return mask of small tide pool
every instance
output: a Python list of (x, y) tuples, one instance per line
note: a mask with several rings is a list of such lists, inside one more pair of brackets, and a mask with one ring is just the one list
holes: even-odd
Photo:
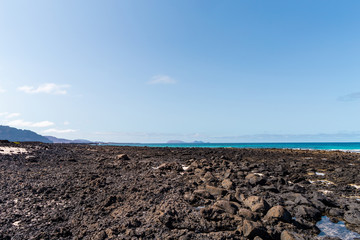
[(337, 237), (343, 240), (349, 240), (360, 239), (360, 234), (359, 234), (348, 229), (343, 221), (340, 221), (336, 223), (331, 222), (331, 221), (327, 216), (323, 216), (322, 218), (316, 225), (320, 230), (321, 231), (319, 235), (319, 237), (323, 237), (327, 236), (332, 237)]

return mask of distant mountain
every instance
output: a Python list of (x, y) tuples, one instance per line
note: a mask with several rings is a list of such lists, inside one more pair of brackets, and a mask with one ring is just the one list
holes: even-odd
[(93, 143), (93, 142), (88, 140), (82, 139), (77, 139), (73, 140), (58, 138), (51, 136), (45, 136), (47, 139), (54, 143), (81, 143), (86, 144)]
[(48, 143), (52, 143), (49, 139), (34, 132), (29, 130), (23, 130), (7, 126), (4, 126), (0, 125), (0, 140), (16, 141), (23, 142), (35, 141), (39, 142)]
[(178, 144), (183, 143), (188, 143), (201, 144), (206, 142), (200, 141), (186, 142), (179, 140), (169, 140), (171, 141), (166, 142), (170, 144), (175, 144), (180, 143)]

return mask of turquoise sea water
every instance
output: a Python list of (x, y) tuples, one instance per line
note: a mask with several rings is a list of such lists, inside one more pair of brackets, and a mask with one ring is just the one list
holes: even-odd
[(347, 151), (360, 152), (360, 142), (315, 142), (313, 143), (308, 142), (304, 143), (170, 143), (134, 143), (107, 144), (104, 145), (129, 146), (136, 146), (159, 147), (183, 147), (206, 148), (267, 148), (290, 149), (302, 149), (325, 150), (338, 150)]

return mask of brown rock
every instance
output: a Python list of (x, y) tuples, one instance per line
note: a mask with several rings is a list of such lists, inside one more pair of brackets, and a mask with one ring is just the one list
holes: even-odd
[(218, 207), (219, 208), (224, 210), (224, 211), (233, 215), (237, 213), (238, 208), (236, 204), (230, 201), (222, 200), (218, 200), (220, 201), (215, 202), (214, 206)]
[(266, 182), (266, 178), (264, 176), (257, 174), (252, 173), (248, 174), (245, 178), (245, 180), (249, 183), (254, 186), (257, 185), (264, 185)]
[(235, 197), (238, 202), (243, 202), (245, 199), (245, 197), (243, 193), (241, 193), (240, 189), (237, 188), (236, 190)]
[(221, 196), (226, 194), (226, 191), (225, 190), (221, 188), (215, 187), (208, 185), (205, 186), (206, 191), (210, 193), (211, 195), (216, 196)]
[(252, 211), (257, 212), (264, 213), (269, 209), (269, 205), (263, 198), (256, 196), (251, 196), (244, 200), (245, 207), (246, 206), (252, 210)]
[(94, 235), (93, 238), (95, 240), (104, 240), (107, 236), (105, 232), (106, 231), (101, 231)]
[(254, 221), (258, 219), (258, 216), (253, 212), (249, 210), (244, 208), (239, 208), (241, 209), (238, 209), (237, 215), (244, 218), (248, 220), (250, 220)]
[(209, 191), (201, 189), (197, 189), (199, 190), (196, 190), (192, 193), (196, 196), (203, 197), (201, 198), (213, 199), (213, 195), (209, 193)]
[(108, 238), (113, 238), (114, 237), (113, 234), (113, 230), (110, 228), (109, 228), (105, 230), (105, 232)]
[(290, 222), (292, 218), (290, 213), (283, 207), (279, 205), (272, 207), (267, 213), (264, 218), (264, 220), (269, 221), (276, 220), (274, 221), (279, 220), (285, 222)]
[(301, 205), (296, 208), (296, 217), (300, 217), (313, 222), (319, 220), (321, 217), (321, 212), (317, 209), (313, 207)]
[(242, 231), (244, 236), (251, 239), (255, 238), (257, 236), (261, 237), (266, 235), (266, 231), (265, 229), (260, 222), (255, 222), (247, 220), (244, 220)]
[(210, 172), (206, 172), (206, 174), (204, 176), (202, 180), (205, 182), (212, 182), (216, 180), (212, 173)]
[(224, 179), (222, 182), (222, 187), (223, 187), (228, 190), (230, 190), (234, 188), (234, 186), (233, 182), (229, 179)]
[(199, 176), (203, 175), (204, 171), (203, 169), (199, 168), (195, 168), (194, 170), (194, 174), (198, 176)]
[(130, 160), (130, 158), (125, 154), (120, 154), (116, 156), (116, 159), (121, 160)]
[(263, 240), (261, 237), (257, 236), (252, 240)]
[(283, 240), (304, 240), (304, 238), (299, 235), (295, 233), (290, 232), (286, 230), (282, 231), (280, 239)]

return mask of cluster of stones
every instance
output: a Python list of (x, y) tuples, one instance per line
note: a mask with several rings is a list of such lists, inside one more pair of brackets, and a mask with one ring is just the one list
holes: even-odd
[[(344, 211), (339, 204), (318, 191), (307, 191), (304, 186), (313, 187), (303, 178), (298, 184), (294, 184), (279, 176), (270, 176), (262, 164), (243, 165), (239, 170), (231, 161), (223, 160), (221, 164), (204, 159), (199, 161), (193, 161), (186, 171), (191, 182), (198, 187), (195, 191), (185, 193), (184, 198), (198, 210), (206, 220), (217, 222), (220, 228), (233, 231), (235, 235), (242, 236), (246, 239), (279, 239), (283, 240), (300, 239), (307, 239), (303, 236), (316, 236), (320, 231), (315, 225), (327, 211), (329, 216), (338, 217), (344, 215)], [(350, 209), (347, 219), (354, 224), (359, 225), (359, 209)], [(260, 173), (263, 169), (266, 174)], [(258, 192), (260, 195), (251, 195)], [(277, 172), (282, 173), (282, 168)], [(271, 201), (270, 205), (267, 199)]]
[[(117, 239), (253, 239), (257, 240), (264, 239), (289, 240), (336, 239), (331, 237), (319, 238), (316, 223), (322, 216), (327, 215), (333, 220), (343, 220), (353, 231), (360, 232), (360, 204), (356, 198), (360, 179), (358, 172), (360, 168), (359, 154), (332, 152), (264, 149), (227, 149), (151, 148), (53, 144), (21, 143), (20, 147), (26, 148), (28, 153), (8, 155), (0, 154), (0, 239), (71, 239), (94, 240)], [(5, 147), (18, 147), (19, 144), (1, 143)]]

